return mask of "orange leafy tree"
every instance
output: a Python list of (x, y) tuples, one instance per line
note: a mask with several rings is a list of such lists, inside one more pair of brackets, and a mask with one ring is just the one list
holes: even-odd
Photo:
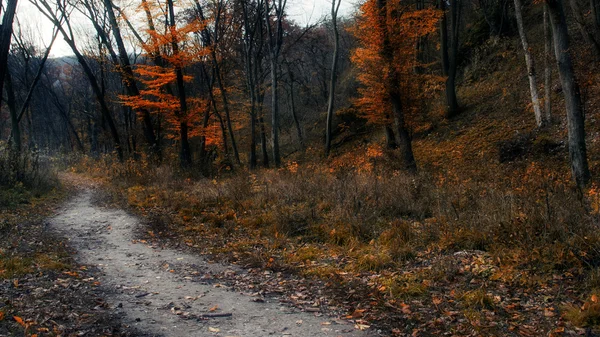
[[(153, 25), (147, 30), (150, 37), (147, 43), (142, 45), (147, 57), (154, 60), (156, 64), (141, 64), (136, 67), (135, 72), (139, 80), (144, 86), (139, 96), (119, 96), (124, 104), (134, 109), (146, 109), (163, 115), (167, 125), (168, 135), (172, 138), (178, 138), (180, 149), (181, 166), (191, 165), (192, 157), (189, 142), (190, 137), (199, 136), (205, 132), (200, 117), (204, 111), (209, 108), (208, 103), (205, 99), (187, 96), (186, 84), (192, 81), (193, 77), (184, 75), (184, 69), (195, 63), (202, 62), (209, 52), (193, 38), (193, 34), (203, 30), (206, 23), (200, 20), (193, 20), (180, 27), (176, 24), (173, 2), (169, 0), (166, 8), (157, 8), (163, 13), (167, 13), (169, 19), (164, 29), (160, 33)], [(150, 11), (147, 5), (144, 9)]]
[(409, 125), (412, 116), (419, 111), (422, 100), (439, 88), (443, 80), (440, 76), (427, 74), (426, 70), (430, 66), (419, 61), (417, 44), (419, 40), (436, 31), (441, 12), (434, 9), (417, 9), (407, 1), (368, 0), (361, 6), (361, 12), (356, 25), (353, 29), (360, 45), (353, 53), (352, 60), (359, 70), (358, 78), (362, 85), (359, 91), (360, 96), (356, 102), (367, 119), (372, 123), (385, 126), (389, 147), (400, 147), (403, 164), (408, 170), (416, 171), (416, 164), (412, 149)]

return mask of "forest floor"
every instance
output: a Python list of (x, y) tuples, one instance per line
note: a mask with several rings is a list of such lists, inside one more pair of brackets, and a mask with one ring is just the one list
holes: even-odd
[[(89, 181), (81, 177), (67, 176), (68, 184), (80, 186), (73, 190), (69, 201), (57, 208), (58, 202), (52, 204), (57, 213), (43, 221), (41, 213), (35, 222), (19, 227), (27, 229), (28, 233), (16, 238), (14, 244), (23, 249), (31, 239), (36, 246), (61, 246), (63, 241), (74, 256), (74, 261), (56, 263), (51, 273), (29, 270), (4, 278), (0, 286), (0, 336), (25, 335), (86, 335), (215, 336), (362, 336), (377, 335), (374, 331), (359, 323), (340, 318), (340, 313), (320, 302), (296, 306), (291, 305), (291, 298), (314, 296), (318, 289), (298, 288), (293, 293), (285, 292), (268, 296), (260, 291), (253, 291), (254, 278), (251, 273), (236, 266), (211, 263), (199, 256), (190, 254), (180, 249), (167, 248), (157, 241), (146, 241), (138, 234), (145, 231), (143, 222), (122, 210), (106, 207), (100, 190)], [(13, 263), (5, 269), (15, 270)], [(32, 232), (32, 228), (39, 228), (36, 234)]]

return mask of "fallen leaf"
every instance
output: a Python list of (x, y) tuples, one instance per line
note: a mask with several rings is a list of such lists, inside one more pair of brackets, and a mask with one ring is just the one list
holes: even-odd
[(218, 310), (219, 309), (218, 305), (216, 305), (208, 310), (211, 312), (213, 312)]
[(211, 332), (220, 332), (220, 329), (219, 328), (209, 327), (208, 326), (208, 330)]
[(366, 310), (362, 309), (356, 309), (351, 316), (353, 319), (354, 317), (354, 319), (363, 317), (363, 312)]
[(370, 326), (365, 324), (355, 324), (355, 328), (359, 330), (363, 331), (369, 328), (370, 328)]
[(402, 303), (400, 304), (402, 313), (406, 314), (410, 314), (413, 312), (410, 309), (410, 305), (404, 304), (406, 303)]
[(13, 316), (13, 319), (19, 324), (24, 327), (26, 327), (26, 325), (22, 318), (17, 316)]
[(546, 308), (544, 311), (544, 316), (547, 317), (551, 317), (555, 316), (555, 314), (550, 308)]
[(4, 312), (0, 311), (0, 320), (1, 322), (4, 318), (4, 314), (5, 316)]

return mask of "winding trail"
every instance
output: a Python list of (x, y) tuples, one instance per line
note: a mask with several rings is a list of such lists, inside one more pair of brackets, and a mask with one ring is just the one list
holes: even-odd
[[(124, 323), (135, 327), (146, 335), (183, 337), (194, 336), (238, 336), (242, 337), (279, 336), (369, 336), (366, 332), (358, 331), (349, 323), (298, 311), (280, 304), (274, 299), (267, 298), (261, 303), (253, 301), (253, 297), (229, 290), (206, 281), (202, 275), (226, 271), (244, 273), (241, 269), (208, 263), (201, 258), (177, 250), (163, 249), (136, 242), (134, 234), (141, 221), (122, 210), (106, 209), (93, 204), (93, 191), (88, 189), (81, 192), (63, 207), (57, 215), (50, 220), (51, 226), (69, 240), (69, 244), (78, 251), (77, 258), (81, 264), (97, 267), (101, 271), (99, 279), (107, 294), (107, 301), (118, 313), (122, 313)], [(199, 318), (205, 313), (231, 313), (231, 317)], [(189, 276), (184, 276), (171, 272), (174, 266), (190, 271)]]

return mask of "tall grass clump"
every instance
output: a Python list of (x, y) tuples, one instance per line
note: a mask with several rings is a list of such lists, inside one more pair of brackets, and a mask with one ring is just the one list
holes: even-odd
[(32, 197), (38, 197), (48, 192), (57, 186), (58, 182), (56, 175), (52, 167), (50, 158), (36, 150), (26, 150), (18, 151), (14, 149), (7, 143), (0, 142), (0, 206), (7, 207), (17, 204), (26, 202)]

